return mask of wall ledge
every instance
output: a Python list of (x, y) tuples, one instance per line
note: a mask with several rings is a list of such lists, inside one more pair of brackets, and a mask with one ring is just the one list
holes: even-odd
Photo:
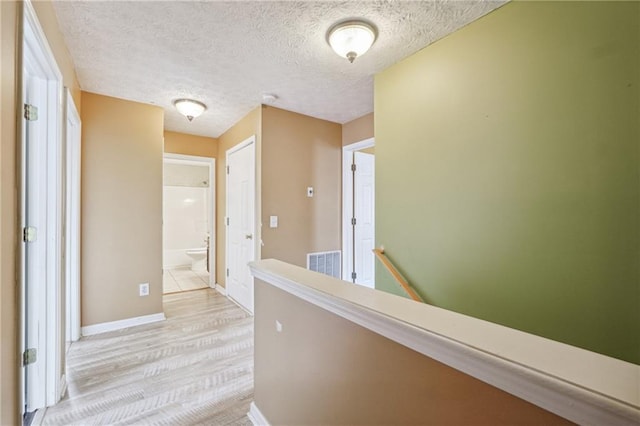
[(358, 286), (279, 261), (269, 259), (250, 263), (252, 274), (271, 285), (436, 360), (576, 423), (585, 424), (637, 424), (640, 419), (640, 366), (537, 336), (379, 291)]

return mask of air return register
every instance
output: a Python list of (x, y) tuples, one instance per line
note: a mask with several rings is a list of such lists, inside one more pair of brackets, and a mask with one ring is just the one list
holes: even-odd
[(327, 252), (307, 253), (307, 269), (325, 274), (340, 279), (341, 277), (341, 251), (331, 251)]

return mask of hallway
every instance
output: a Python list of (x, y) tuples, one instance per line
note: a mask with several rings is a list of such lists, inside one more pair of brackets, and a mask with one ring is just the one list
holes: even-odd
[(166, 321), (86, 337), (73, 344), (67, 354), (68, 393), (56, 406), (48, 408), (43, 421), (44, 425), (93, 424), (162, 424), (181, 425), (200, 424), (223, 425), (251, 425), (246, 415), (253, 397), (253, 318), (215, 290), (205, 289), (165, 295), (163, 300)]

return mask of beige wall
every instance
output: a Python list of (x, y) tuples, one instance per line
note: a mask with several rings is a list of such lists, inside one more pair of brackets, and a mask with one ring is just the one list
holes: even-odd
[[(18, 314), (16, 256), (17, 226), (17, 214), (18, 210), (16, 184), (16, 112), (17, 78), (15, 71), (17, 66), (17, 15), (20, 8), (19, 3), (4, 0), (0, 4), (0, 62), (1, 66), (0, 97), (1, 110), (0, 117), (0, 309), (0, 424), (19, 424), (18, 389), (18, 372), (20, 367), (17, 352)], [(71, 60), (63, 40), (50, 2), (35, 2), (34, 8), (62, 74), (65, 86), (69, 87), (79, 110), (80, 106), (79, 86)]]
[(18, 376), (19, 366), (17, 354), (17, 341), (18, 319), (15, 260), (16, 256), (17, 200), (15, 187), (16, 183), (16, 113), (16, 78), (15, 71), (17, 57), (15, 33), (17, 8), (15, 2), (4, 1), (0, 3), (0, 169), (0, 425), (18, 424)]
[[(262, 239), (263, 243), (262, 258), (274, 258), (306, 268), (306, 254), (310, 252), (337, 250), (341, 249), (341, 125), (272, 107), (264, 106), (262, 121)], [(269, 228), (269, 218), (272, 214), (279, 217), (278, 228)], [(306, 197), (307, 186), (313, 186), (315, 194), (312, 198)]]
[(175, 132), (169, 131), (164, 131), (164, 152), (169, 153), (216, 158), (218, 154), (218, 139), (199, 136)]
[[(226, 151), (250, 137), (256, 135), (256, 189), (257, 195), (256, 204), (259, 218), (260, 204), (260, 167), (261, 145), (261, 122), (262, 116), (261, 107), (257, 107), (219, 137), (216, 170), (217, 175), (216, 182), (216, 209), (217, 213), (216, 218), (216, 259), (216, 283), (225, 286), (226, 281), (225, 270), (226, 248), (226, 228), (225, 224), (226, 210)], [(259, 258), (260, 227), (258, 223), (255, 240), (258, 250), (255, 255)]]
[[(565, 420), (540, 408), (326, 311), (261, 281), (255, 280), (255, 403), (270, 424), (343, 425), (371, 425), (414, 424), (458, 425), (501, 424), (536, 425), (571, 424)], [(277, 332), (274, 325), (277, 320), (283, 325), (282, 333)]]
[(374, 113), (371, 113), (346, 123), (342, 125), (342, 145), (344, 146), (374, 137)]
[[(162, 312), (162, 204), (163, 110), (159, 107), (82, 92), (82, 285), (82, 325), (85, 326)], [(150, 296), (138, 297), (138, 283), (150, 282)]]

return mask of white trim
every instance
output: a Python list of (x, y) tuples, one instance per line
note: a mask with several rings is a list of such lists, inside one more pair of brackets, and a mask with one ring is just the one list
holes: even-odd
[(246, 139), (230, 148), (226, 151), (226, 157), (228, 158), (229, 155), (234, 153), (242, 149), (251, 144), (256, 142), (256, 138), (254, 134)]
[(372, 137), (347, 145), (343, 146), (343, 152), (348, 151), (354, 152), (357, 151), (364, 149), (370, 148), (375, 146), (375, 139), (376, 138)]
[(256, 405), (254, 400), (250, 404), (250, 408), (247, 416), (254, 426), (270, 426), (270, 424)]
[(226, 288), (217, 283), (215, 285), (215, 290), (219, 292), (221, 294), (225, 296), (227, 296)]
[(65, 253), (65, 279), (66, 301), (65, 311), (66, 317), (66, 342), (76, 342), (80, 337), (81, 324), (80, 319), (80, 258), (81, 240), (80, 236), (81, 204), (81, 120), (70, 91), (68, 88), (65, 92), (66, 111), (65, 128), (65, 177), (66, 181), (65, 190), (65, 200), (66, 204), (65, 221), (66, 242)]
[(38, 409), (37, 409), (32, 420), (31, 425), (32, 426), (39, 426), (43, 424), (44, 422), (44, 418), (47, 411), (47, 407), (44, 408)]
[(81, 329), (82, 336), (88, 336), (102, 333), (126, 328), (166, 320), (164, 313), (157, 313), (148, 315), (130, 318), (126, 319), (102, 323), (86, 326)]
[(250, 311), (231, 296), (227, 294), (226, 295), (227, 299), (233, 303), (241, 309), (251, 316), (254, 316), (254, 313)]
[(61, 400), (64, 396), (67, 390), (68, 385), (66, 379), (66, 375), (63, 374), (61, 378), (60, 385), (59, 399)]
[(372, 137), (349, 145), (343, 146), (342, 151), (342, 279), (351, 282), (351, 277), (353, 257), (353, 251), (352, 247), (353, 239), (353, 229), (351, 223), (351, 219), (353, 216), (353, 176), (351, 166), (353, 163), (354, 152), (375, 146), (375, 138)]
[(172, 164), (181, 164), (192, 165), (195, 163), (203, 163), (209, 165), (209, 197), (208, 204), (209, 222), (208, 226), (209, 240), (209, 287), (215, 288), (216, 267), (217, 265), (216, 261), (217, 257), (216, 252), (217, 243), (216, 224), (217, 203), (216, 196), (216, 159), (211, 157), (196, 156), (171, 153), (164, 153), (163, 158), (163, 166), (165, 162)]
[[(629, 373), (637, 379), (640, 367), (574, 347), (476, 319), (359, 286), (345, 286), (343, 282), (274, 260), (270, 259), (251, 263), (250, 267), (255, 277), (317, 306), (487, 383), (579, 424), (627, 424), (635, 422), (640, 418), (640, 403), (636, 396), (629, 396), (628, 390), (634, 386), (607, 383), (616, 389), (616, 395), (606, 395), (600, 376), (595, 380), (585, 377), (561, 377), (558, 373), (545, 372), (540, 361), (537, 366), (529, 366), (516, 359), (511, 359), (497, 350), (481, 349), (440, 333), (447, 326), (433, 323), (430, 328), (440, 327), (438, 331), (433, 331), (416, 322), (412, 322), (410, 318), (446, 317), (451, 324), (447, 330), (473, 329), (477, 336), (492, 334), (506, 340), (517, 338), (517, 342), (538, 347), (540, 352), (547, 352), (539, 359), (570, 360), (574, 363), (577, 357), (588, 361), (594, 369), (608, 369), (619, 380), (635, 380), (623, 373)], [(379, 310), (386, 304), (395, 307), (385, 312)], [(585, 386), (587, 382), (594, 385), (592, 389)], [(551, 351), (558, 355), (550, 358)], [(510, 345), (518, 345), (515, 339)]]
[[(38, 225), (38, 251), (23, 249), (20, 263), (25, 265), (27, 271), (38, 272), (27, 284), (22, 273), (21, 286), (26, 289), (21, 306), (22, 323), (29, 329), (20, 329), (21, 334), (33, 334), (36, 326), (38, 337), (25, 343), (38, 350), (39, 359), (31, 365), (21, 369), (21, 387), (26, 393), (25, 403), (20, 405), (20, 411), (37, 409), (57, 403), (62, 371), (61, 361), (64, 348), (63, 312), (62, 251), (63, 202), (62, 195), (62, 154), (63, 78), (50, 46), (30, 1), (24, 1), (22, 10), (21, 31), (22, 61), (20, 76), (22, 83), (18, 114), (22, 131), (21, 142), (24, 147), (26, 140), (25, 122), (22, 118), (22, 105), (31, 94), (27, 87), (34, 88), (38, 79), (40, 107), (40, 132), (38, 154), (27, 154), (30, 158), (22, 160), (22, 166), (28, 165), (21, 177), (38, 179), (38, 183), (32, 187), (21, 182), (23, 192), (21, 196), (28, 207), (21, 213), (21, 227)], [(39, 262), (40, 267), (36, 268), (23, 260), (32, 258)], [(37, 210), (39, 217), (37, 221), (27, 214), (32, 209)], [(37, 169), (37, 174), (32, 175), (27, 171), (31, 168)], [(28, 194), (37, 188), (39, 194)]]

